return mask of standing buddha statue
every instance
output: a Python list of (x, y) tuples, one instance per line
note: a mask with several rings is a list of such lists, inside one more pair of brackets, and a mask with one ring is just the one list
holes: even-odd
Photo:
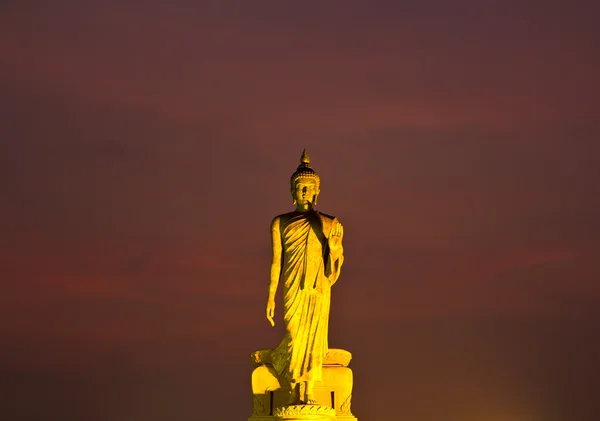
[(310, 165), (310, 159), (305, 149), (301, 157), (301, 163), (291, 177), (291, 193), (296, 210), (276, 216), (271, 224), (272, 254), (269, 291), (266, 308), (267, 319), (274, 327), (275, 297), (280, 278), (283, 282), (283, 315), (285, 326), (285, 336), (277, 348), (272, 352), (272, 365), (279, 375), (289, 381), (290, 387), (289, 405), (307, 404), (315, 406), (314, 383), (321, 381), (323, 362), (328, 350), (328, 329), (331, 289), (338, 279), (344, 259), (342, 242), (343, 228), (337, 218), (314, 210), (320, 191), (320, 178)]

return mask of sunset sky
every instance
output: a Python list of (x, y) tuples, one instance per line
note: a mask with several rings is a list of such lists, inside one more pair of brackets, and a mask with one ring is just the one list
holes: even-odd
[(600, 7), (597, 1), (428, 0), (416, 1), (142, 1), (124, 0), (6, 1), (0, 8), (0, 419), (10, 421), (146, 421), (245, 420), (251, 413), (249, 352), (278, 345), (284, 331), (279, 300), (273, 329), (265, 318), (270, 256), (269, 224), (275, 215), (293, 210), (288, 181), (306, 147), (322, 183), (318, 210), (337, 216), (344, 225), (345, 264), (332, 296), (329, 344), (352, 352), (355, 383), (352, 410), (359, 420), (462, 421), (596, 421), (600, 420)]

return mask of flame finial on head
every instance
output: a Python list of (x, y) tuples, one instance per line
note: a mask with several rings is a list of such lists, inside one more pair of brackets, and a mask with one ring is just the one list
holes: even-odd
[(294, 189), (295, 181), (300, 178), (314, 178), (316, 182), (317, 186), (320, 186), (320, 178), (312, 168), (310, 165), (310, 158), (305, 147), (300, 158), (300, 165), (298, 166), (296, 171), (292, 174), (290, 182), (291, 182), (291, 187)]
[(301, 164), (305, 164), (306, 166), (310, 166), (310, 158), (307, 152), (306, 148), (304, 148), (300, 160)]

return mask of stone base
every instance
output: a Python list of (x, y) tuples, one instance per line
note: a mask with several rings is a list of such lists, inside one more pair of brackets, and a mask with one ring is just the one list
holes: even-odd
[(289, 381), (280, 378), (272, 365), (271, 349), (263, 349), (250, 354), (251, 361), (255, 368), (251, 375), (253, 407), (253, 411), (249, 421), (337, 421), (358, 421), (351, 412), (351, 404), (353, 380), (352, 370), (348, 366), (352, 356), (348, 351), (330, 348), (324, 360), (322, 371), (322, 381), (314, 383), (314, 397), (319, 404), (313, 405), (287, 405), (290, 394), (290, 388)]
[(291, 418), (283, 418), (275, 416), (252, 416), (248, 418), (248, 421), (291, 421), (295, 420), (300, 421), (358, 421), (357, 418), (352, 415), (338, 415), (334, 417), (330, 417), (324, 416), (319, 418), (318, 416), (314, 416)]
[[(323, 366), (323, 381), (315, 383), (314, 395), (319, 404), (334, 409), (336, 416), (352, 416), (350, 410), (353, 379), (351, 369), (347, 367), (331, 366)], [(273, 367), (264, 365), (256, 368), (252, 374), (253, 416), (273, 416), (278, 408), (286, 406), (289, 400), (290, 390), (289, 385), (281, 384)]]

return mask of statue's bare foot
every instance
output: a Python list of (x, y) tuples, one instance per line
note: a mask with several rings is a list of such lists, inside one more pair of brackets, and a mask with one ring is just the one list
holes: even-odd
[(305, 398), (305, 404), (310, 405), (319, 405), (319, 403), (315, 398), (313, 393), (306, 393)]

